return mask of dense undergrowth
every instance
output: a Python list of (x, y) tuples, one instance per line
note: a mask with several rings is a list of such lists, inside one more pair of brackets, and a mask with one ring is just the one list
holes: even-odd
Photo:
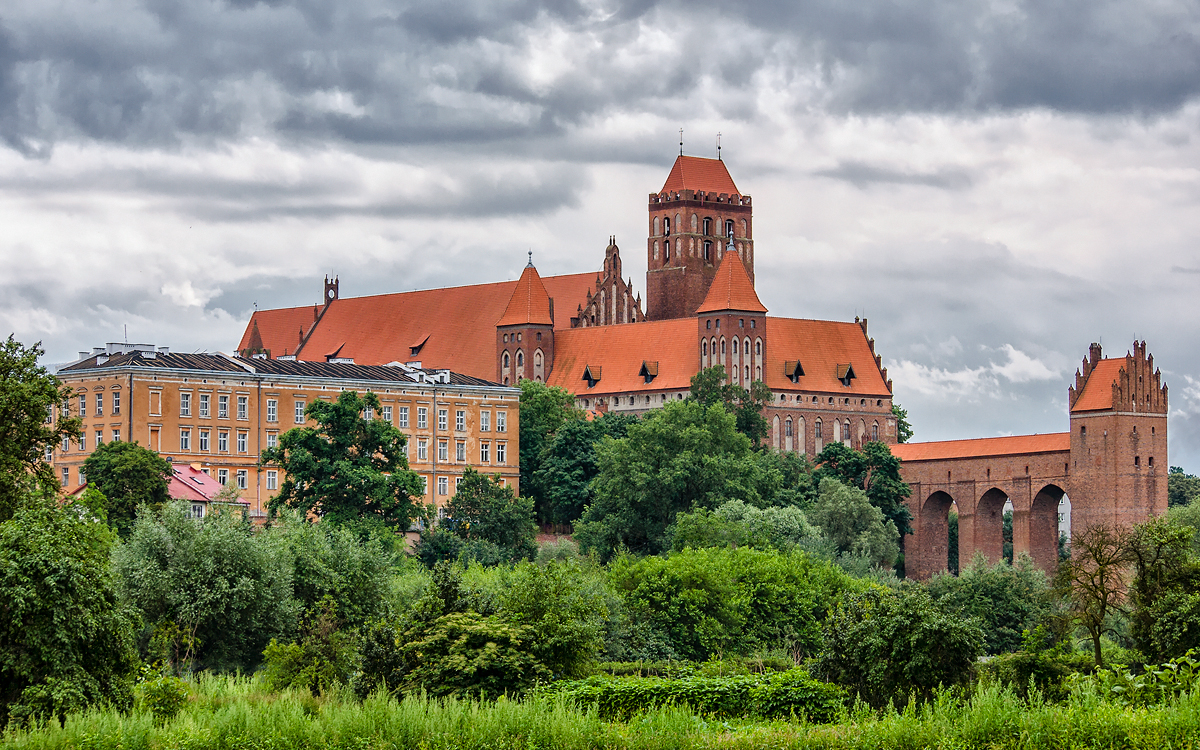
[(2, 740), (6, 750), (191, 750), (368, 748), (566, 748), (952, 748), (1200, 748), (1200, 691), (1193, 690), (1149, 707), (1124, 706), (1108, 699), (1100, 688), (1075, 691), (1069, 700), (1058, 704), (1045, 702), (1036, 693), (1026, 700), (995, 684), (980, 687), (968, 696), (960, 691), (941, 691), (931, 702), (875, 711), (862, 704), (838, 708), (833, 723), (817, 725), (798, 720), (740, 720), (712, 718), (676, 705), (652, 709), (620, 722), (607, 722), (594, 710), (582, 710), (560, 697), (484, 702), (411, 696), (398, 700), (380, 693), (360, 702), (344, 691), (333, 691), (316, 698), (306, 691), (268, 692), (260, 679), (204, 676), (190, 683), (190, 699), (174, 718), (161, 722), (140, 706), (133, 711), (93, 710), (30, 730), (11, 729)]

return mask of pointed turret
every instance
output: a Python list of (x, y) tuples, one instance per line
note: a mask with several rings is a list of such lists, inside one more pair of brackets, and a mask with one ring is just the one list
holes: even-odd
[(726, 252), (709, 287), (707, 296), (696, 312), (702, 314), (723, 311), (733, 311), (766, 313), (767, 309), (763, 306), (756, 293), (740, 257), (737, 252)]
[(504, 313), (497, 323), (497, 370), (499, 382), (513, 384), (524, 378), (544, 382), (553, 367), (554, 332), (553, 323), (553, 305), (531, 257), (517, 282)]
[(497, 326), (503, 326), (527, 324), (542, 325), (553, 325), (550, 299), (543, 283), (535, 267), (530, 260), (518, 281), (512, 296)]

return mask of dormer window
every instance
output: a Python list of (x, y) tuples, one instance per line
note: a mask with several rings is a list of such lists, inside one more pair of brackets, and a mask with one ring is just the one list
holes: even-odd
[(796, 360), (785, 361), (784, 375), (794, 383), (798, 383), (800, 377), (805, 374), (801, 365), (800, 361)]
[(659, 370), (659, 361), (643, 361), (638, 375), (644, 379), (644, 383), (648, 384), (651, 383), (658, 374)]
[(602, 368), (599, 366), (593, 367), (589, 365), (585, 365), (582, 379), (588, 382), (588, 388), (593, 388), (601, 380)]
[(844, 386), (849, 387), (852, 381), (856, 376), (851, 364), (839, 364), (837, 367), (837, 378)]
[(430, 336), (426, 335), (419, 339), (410, 346), (410, 355), (414, 356), (418, 355)]

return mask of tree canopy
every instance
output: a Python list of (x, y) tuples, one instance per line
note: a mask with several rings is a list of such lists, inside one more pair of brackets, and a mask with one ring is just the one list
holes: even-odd
[(173, 471), (171, 464), (155, 452), (132, 442), (109, 442), (97, 446), (84, 462), (83, 466), (89, 485), (101, 492), (105, 498), (104, 511), (108, 522), (123, 536), (127, 536), (132, 527), (138, 508), (144, 506), (156, 511), (169, 500), (168, 483)]
[(409, 470), (404, 448), (407, 437), (384, 419), (364, 419), (365, 409), (380, 413), (379, 397), (370, 392), (361, 397), (353, 391), (343, 391), (335, 403), (317, 400), (306, 406), (306, 416), (318, 423), (316, 427), (297, 427), (280, 436), (278, 447), (264, 450), (261, 463), (279, 465), (287, 475), (278, 495), (269, 502), (272, 513), (285, 506), (316, 514), (331, 522), (343, 524), (369, 523), (382, 525), (395, 531), (405, 531), (419, 514), (418, 503), (413, 499), (424, 495), (421, 476)]
[(892, 406), (892, 412), (897, 422), (897, 443), (907, 443), (912, 437), (914, 433), (908, 418), (908, 411), (893, 401)]
[(1173, 466), (1169, 468), (1168, 479), (1168, 507), (1175, 507), (1188, 505), (1196, 501), (1200, 494), (1200, 477), (1185, 473), (1181, 467)]
[(65, 437), (78, 440), (81, 428), (80, 418), (68, 416), (71, 391), (43, 367), (38, 364), (38, 358), (44, 354), (38, 343), (26, 348), (11, 335), (0, 346), (0, 522), (11, 518), (18, 507), (31, 493), (47, 497), (57, 494), (60, 484), (47, 456)]
[(479, 540), (489, 542), (509, 552), (516, 558), (529, 557), (536, 553), (533, 499), (516, 496), (511, 486), (504, 485), (498, 474), (489, 476), (467, 467), (453, 496), (445, 506), (447, 522), (455, 534), (465, 540)]
[(538, 519), (543, 522), (551, 522), (551, 512), (547, 506), (543, 488), (539, 480), (544, 479), (546, 475), (538, 476), (543, 454), (557, 432), (565, 425), (581, 418), (582, 412), (574, 406), (574, 395), (562, 387), (550, 386), (538, 381), (524, 379), (518, 384), (521, 390), (519, 419), (520, 437), (519, 455), (520, 459), (520, 485), (525, 495), (534, 498)]
[(909, 486), (902, 479), (900, 473), (900, 460), (892, 454), (886, 444), (872, 441), (864, 444), (861, 450), (854, 450), (839, 442), (834, 442), (825, 446), (817, 458), (818, 467), (815, 473), (818, 479), (832, 477), (847, 485), (863, 490), (873, 505), (882, 511), (886, 519), (892, 522), (902, 537), (912, 532), (910, 522), (913, 518), (904, 501), (911, 493)]
[(542, 499), (541, 521), (557, 524), (573, 523), (579, 519), (592, 498), (591, 481), (598, 473), (599, 469), (595, 446), (604, 437), (622, 438), (627, 434), (629, 426), (637, 421), (636, 416), (609, 411), (591, 420), (575, 419), (566, 421), (545, 444), (534, 479)]
[(749, 438), (756, 447), (768, 435), (768, 424), (762, 413), (763, 409), (772, 399), (771, 390), (761, 381), (753, 381), (749, 389), (725, 381), (728, 375), (722, 366), (713, 366), (702, 370), (691, 378), (689, 399), (706, 406), (721, 403), (734, 417), (737, 430)]
[(864, 558), (871, 564), (890, 568), (895, 563), (899, 548), (898, 534), (893, 522), (887, 519), (879, 508), (873, 505), (862, 490), (844, 484), (830, 477), (821, 479), (817, 500), (807, 513), (808, 520), (819, 528), (836, 546), (838, 554)]

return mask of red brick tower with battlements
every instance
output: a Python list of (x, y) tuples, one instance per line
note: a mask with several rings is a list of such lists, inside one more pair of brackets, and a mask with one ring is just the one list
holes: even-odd
[(752, 286), (754, 277), (753, 231), (751, 197), (740, 194), (722, 160), (679, 155), (661, 191), (649, 195), (649, 234), (647, 250), (646, 316), (650, 321), (691, 317), (703, 302), (723, 257), (730, 245), (735, 248)]

